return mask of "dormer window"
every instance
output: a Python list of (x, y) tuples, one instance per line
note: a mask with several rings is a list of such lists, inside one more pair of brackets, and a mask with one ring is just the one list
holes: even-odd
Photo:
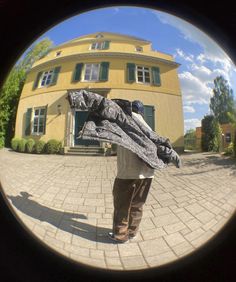
[(136, 46), (135, 49), (135, 51), (139, 52), (143, 52), (143, 47), (140, 46)]
[(98, 34), (97, 33), (96, 38), (103, 38), (103, 35), (102, 34)]
[(60, 56), (61, 55), (61, 51), (57, 51), (56, 53), (56, 57)]
[(90, 48), (92, 50), (102, 50), (109, 49), (109, 43), (111, 42), (107, 41), (95, 41), (97, 42), (93, 42)]

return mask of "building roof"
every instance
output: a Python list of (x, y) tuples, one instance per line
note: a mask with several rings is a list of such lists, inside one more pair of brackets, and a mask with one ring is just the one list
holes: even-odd
[(96, 35), (98, 35), (100, 34), (105, 36), (106, 38), (110, 36), (116, 36), (122, 38), (126, 38), (127, 40), (131, 40), (140, 41), (147, 44), (150, 44), (151, 42), (147, 40), (137, 37), (134, 36), (117, 33), (107, 32), (100, 31), (100, 32), (93, 33), (91, 34), (87, 34), (73, 39), (69, 41), (68, 41), (56, 46), (56, 48), (60, 46), (61, 48), (61, 46), (73, 43), (79, 41), (93, 38), (96, 39)]
[[(51, 57), (50, 59), (44, 58), (42, 60), (38, 60), (32, 67), (32, 69), (40, 65), (50, 63), (56, 60), (61, 60), (65, 58), (65, 57), (69, 58), (78, 58), (82, 56), (93, 57), (100, 56), (98, 57), (104, 56), (108, 56), (112, 57), (116, 56), (121, 57), (127, 57), (127, 56), (138, 59), (145, 60), (150, 60), (153, 62), (159, 62), (166, 63), (174, 67), (178, 67), (180, 65), (172, 60), (172, 56), (168, 54), (161, 52), (155, 51), (150, 48), (150, 52), (143, 54), (135, 52), (125, 52), (119, 51), (112, 52), (112, 50), (108, 52), (105, 50), (104, 52), (100, 50), (99, 52), (84, 51), (84, 50), (80, 53), (70, 53), (65, 56), (55, 57)], [(100, 39), (104, 37), (104, 40), (119, 41), (119, 40), (124, 41), (132, 41), (136, 45), (151, 45), (151, 42), (144, 39), (133, 36), (116, 33), (108, 32), (95, 32), (97, 33), (87, 34), (73, 39), (56, 46), (52, 49), (50, 53), (53, 51), (60, 50), (61, 48), (68, 47), (82, 43), (95, 41), (96, 39)]]

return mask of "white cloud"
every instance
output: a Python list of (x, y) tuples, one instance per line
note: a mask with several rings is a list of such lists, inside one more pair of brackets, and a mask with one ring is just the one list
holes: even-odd
[(185, 106), (187, 105), (183, 106), (183, 109), (185, 113), (195, 113), (195, 111), (194, 107), (190, 106)]
[(187, 70), (179, 74), (179, 77), (183, 96), (183, 100), (186, 105), (197, 104), (209, 104), (210, 96), (213, 94), (214, 80), (217, 76), (223, 75), (228, 82), (230, 80), (229, 73), (222, 68), (211, 67), (204, 65), (205, 60), (203, 54), (195, 56), (191, 54), (187, 54), (182, 50), (178, 48), (176, 51), (175, 58), (184, 60), (186, 62), (185, 66)]
[[(184, 39), (197, 44), (203, 48), (203, 53), (199, 54), (196, 59), (202, 64), (208, 62), (210, 62), (214, 64), (220, 72), (220, 73), (224, 75), (225, 79), (228, 81), (230, 86), (232, 86), (232, 81), (233, 72), (236, 72), (236, 68), (235, 66), (229, 57), (219, 45), (205, 33), (196, 27), (186, 21), (179, 18), (166, 13), (161, 12), (153, 11), (153, 13), (163, 24), (167, 24), (172, 26), (180, 31)], [(193, 59), (191, 56), (187, 56), (177, 50), (177, 54), (183, 58), (185, 57), (186, 61)]]
[[(167, 24), (179, 30), (180, 34), (184, 40), (191, 42), (196, 45), (196, 49), (187, 53), (179, 47), (174, 55), (175, 60), (182, 62), (182, 71), (179, 75), (182, 93), (184, 107), (183, 108), (185, 114), (191, 114), (195, 118), (189, 119), (185, 119), (184, 122), (185, 132), (189, 129), (201, 126), (201, 115), (198, 111), (200, 105), (205, 105), (206, 114), (209, 114), (209, 107), (210, 97), (213, 95), (214, 79), (218, 76), (222, 75), (228, 82), (230, 87), (233, 88), (233, 84), (236, 78), (236, 68), (235, 66), (229, 57), (219, 45), (206, 34), (191, 24), (177, 17), (164, 13), (155, 11), (154, 14), (163, 24)], [(202, 50), (197, 55), (196, 50), (200, 50), (200, 46)]]
[(207, 82), (212, 80), (212, 77), (213, 71), (207, 67), (203, 65), (195, 64), (195, 63), (190, 66), (190, 67), (195, 76), (196, 76), (203, 81)]
[(202, 64), (206, 62), (206, 59), (204, 54), (202, 52), (201, 54), (197, 56), (197, 60)]
[(209, 100), (212, 93), (212, 88), (202, 81), (196, 76), (195, 76), (190, 72), (186, 71), (179, 74), (179, 77), (182, 91), (183, 101), (185, 105), (200, 104), (209, 104)]
[(174, 56), (176, 57), (178, 56), (182, 58), (186, 61), (191, 62), (193, 62), (194, 56), (192, 54), (188, 55), (185, 54), (181, 49), (177, 48), (176, 50), (177, 54)]
[(207, 34), (203, 32), (199, 29), (186, 21), (174, 16), (170, 15), (166, 13), (158, 12), (154, 12), (154, 13), (159, 19), (162, 23), (170, 25), (174, 27), (180, 31), (184, 39), (185, 39), (194, 43), (197, 43), (203, 47), (205, 51), (205, 56), (217, 61), (220, 60), (226, 60), (224, 59), (229, 56), (224, 52), (222, 48), (219, 47), (217, 43), (210, 38)]
[(194, 118), (192, 119), (185, 119), (184, 122), (184, 130), (185, 132), (190, 129), (195, 129), (196, 127), (200, 127), (201, 125), (201, 120), (199, 119)]

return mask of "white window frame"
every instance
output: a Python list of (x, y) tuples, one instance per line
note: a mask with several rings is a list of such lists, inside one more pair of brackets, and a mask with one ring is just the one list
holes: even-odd
[[(31, 134), (34, 135), (43, 135), (45, 131), (45, 127), (46, 111), (46, 107), (36, 107), (38, 108), (33, 108), (33, 115), (32, 126), (32, 130)], [(40, 119), (43, 119), (42, 131), (39, 131), (40, 127)], [(44, 114), (40, 114), (41, 110), (44, 110)], [(39, 113), (37, 116), (36, 113), (37, 109), (39, 112)], [(35, 123), (36, 117), (37, 119), (36, 125)], [(35, 125), (37, 128), (36, 132), (35, 130)]]
[[(136, 82), (138, 83), (145, 84), (149, 84), (147, 85), (151, 84), (151, 71), (149, 67), (138, 65), (136, 65), (136, 73), (135, 71), (136, 77)], [(141, 71), (142, 73), (142, 80), (139, 80), (139, 77), (138, 72)], [(149, 75), (149, 81), (146, 81), (146, 77), (145, 74), (148, 73)]]
[[(40, 88), (49, 86), (51, 84), (54, 74), (54, 69), (49, 70), (45, 71), (44, 71), (41, 76), (39, 83), (39, 86)], [(43, 82), (45, 83), (43, 84), (42, 84)], [(45, 82), (46, 81), (46, 84)]]
[(136, 46), (135, 49), (135, 51), (139, 52), (143, 52), (143, 47), (141, 46)]
[[(83, 81), (99, 81), (100, 64), (101, 63), (87, 63), (89, 64), (85, 64), (83, 77)], [(86, 79), (86, 75), (87, 75), (86, 73), (88, 69), (89, 66), (91, 66), (91, 69), (89, 75), (89, 79)], [(96, 66), (97, 68), (97, 75), (94, 79), (93, 77), (95, 69)]]
[(104, 48), (105, 42), (106, 41), (95, 41), (97, 42), (93, 42), (90, 47), (90, 50), (102, 50)]
[[(232, 142), (232, 139), (231, 132), (226, 132), (225, 135), (225, 142), (228, 143)], [(227, 140), (229, 137), (230, 141)]]
[(102, 34), (98, 34), (97, 33), (96, 38), (103, 38), (104, 36)]

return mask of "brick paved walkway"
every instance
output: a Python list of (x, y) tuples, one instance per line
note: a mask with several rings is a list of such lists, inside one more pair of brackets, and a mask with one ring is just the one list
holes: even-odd
[(16, 212), (28, 228), (48, 245), (71, 259), (90, 265), (108, 269), (142, 269), (162, 265), (192, 252), (213, 236), (228, 221), (236, 206), (236, 165), (235, 161), (217, 154), (209, 153), (183, 154), (182, 158), (184, 165), (182, 169), (178, 169), (171, 165), (163, 171), (157, 171), (144, 210), (143, 218), (137, 238), (124, 244), (116, 244), (107, 239), (107, 232), (111, 231), (113, 210), (112, 195), (112, 186), (116, 171), (116, 157), (88, 157), (49, 155), (39, 155), (21, 154), (4, 149), (0, 151), (0, 174), (5, 193)]

